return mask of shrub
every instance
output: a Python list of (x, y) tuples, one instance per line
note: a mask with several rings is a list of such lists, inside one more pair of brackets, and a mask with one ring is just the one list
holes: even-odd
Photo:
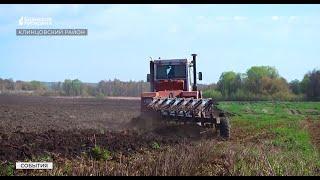
[(159, 149), (160, 147), (160, 146), (157, 142), (153, 142), (152, 144), (152, 148), (155, 149)]
[(14, 171), (15, 167), (13, 163), (10, 163), (6, 165), (1, 165), (0, 163), (0, 176), (12, 176), (14, 175)]
[(92, 157), (97, 160), (109, 160), (111, 158), (111, 154), (110, 151), (109, 151), (106, 149), (104, 149), (98, 146), (94, 146), (96, 147), (92, 148), (91, 153)]
[(205, 90), (203, 93), (203, 97), (217, 99), (217, 100), (221, 100), (222, 99), (222, 95), (221, 92), (218, 91), (213, 89), (207, 89), (209, 90)]

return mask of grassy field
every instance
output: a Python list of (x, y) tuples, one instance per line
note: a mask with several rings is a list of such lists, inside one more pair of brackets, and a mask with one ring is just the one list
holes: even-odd
[[(320, 111), (320, 103), (310, 102), (270, 102), (248, 103), (226, 102), (219, 105), (223, 109), (239, 114), (232, 118), (232, 125), (234, 129), (233, 136), (237, 138), (236, 146), (241, 148), (237, 152), (236, 160), (233, 169), (232, 174), (241, 175), (320, 175), (319, 139)], [(253, 141), (246, 142), (246, 138), (256, 139)], [(243, 141), (245, 146), (241, 146)]]
[(4, 175), (19, 175), (27, 173), (29, 175), (311, 175), (320, 176), (320, 104), (319, 102), (221, 102), (219, 107), (225, 110), (235, 113), (231, 120), (232, 129), (231, 134), (232, 138), (228, 141), (222, 140), (217, 137), (210, 139), (200, 139), (196, 141), (181, 143), (174, 145), (166, 145), (159, 142), (154, 142), (152, 146), (129, 156), (125, 156), (121, 154), (114, 154), (107, 152), (108, 158), (104, 158), (100, 160), (96, 160), (89, 157), (84, 154), (82, 157), (69, 159), (56, 157), (38, 157), (34, 160), (43, 159), (54, 160), (55, 168), (51, 171), (18, 171), (14, 170), (13, 164), (4, 166), (0, 169), (0, 174)]

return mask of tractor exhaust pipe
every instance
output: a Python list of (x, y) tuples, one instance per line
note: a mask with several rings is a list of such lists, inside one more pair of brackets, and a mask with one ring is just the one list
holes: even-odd
[(152, 61), (150, 61), (150, 88), (151, 92), (154, 92), (154, 62)]
[(194, 81), (193, 79), (194, 84), (193, 85), (193, 91), (197, 91), (197, 78), (196, 63), (196, 58), (197, 54), (192, 54), (193, 60), (192, 59), (193, 69), (193, 75)]

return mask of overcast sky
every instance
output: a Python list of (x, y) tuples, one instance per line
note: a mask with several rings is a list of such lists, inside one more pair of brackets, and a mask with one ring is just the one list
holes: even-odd
[[(97, 82), (104, 79), (139, 80), (145, 80), (149, 69), (149, 58), (191, 58), (190, 54), (198, 53), (198, 70), (203, 72), (203, 83), (217, 82), (221, 73), (225, 71), (234, 71), (243, 73), (252, 66), (259, 65), (275, 66), (279, 71), (280, 75), (289, 80), (297, 79), (301, 80), (305, 73), (315, 68), (320, 68), (320, 5), (0, 5), (0, 77), (18, 80), (62, 81), (67, 78), (73, 79), (77, 78), (86, 82)], [(17, 28), (31, 28), (27, 26), (19, 26), (20, 17), (51, 18), (52, 25), (34, 27), (38, 28), (88, 28), (88, 36), (70, 37), (20, 37), (15, 34)]]

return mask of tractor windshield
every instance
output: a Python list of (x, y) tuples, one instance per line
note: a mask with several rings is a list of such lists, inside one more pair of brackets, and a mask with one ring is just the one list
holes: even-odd
[(156, 79), (177, 79), (186, 78), (186, 69), (185, 65), (158, 65), (156, 71)]

